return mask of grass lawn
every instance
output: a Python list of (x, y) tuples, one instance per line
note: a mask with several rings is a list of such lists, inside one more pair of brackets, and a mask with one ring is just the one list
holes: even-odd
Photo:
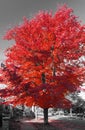
[(44, 125), (44, 123), (35, 123), (31, 124), (37, 129), (35, 130), (61, 130), (59, 129), (58, 129), (54, 126), (51, 125), (51, 123), (48, 125)]
[(70, 118), (66, 117), (68, 118), (64, 117), (60, 117), (62, 118), (49, 120), (49, 125), (44, 125), (43, 120), (42, 118), (42, 121), (38, 121), (40, 120), (33, 122), (32, 121), (30, 122), (35, 128), (35, 130), (85, 130), (85, 118), (84, 120), (78, 119), (80, 118), (76, 119)]
[[(33, 119), (22, 119), (21, 121), (13, 123), (15, 122), (13, 121), (14, 122), (10, 122), (11, 128), (11, 129), (8, 130), (12, 130), (12, 127), (14, 128), (13, 130), (24, 130), (26, 127), (27, 126), (29, 127), (25, 130), (31, 130), (32, 127), (33, 129), (34, 130), (85, 130), (85, 119), (82, 120), (81, 118), (74, 118), (70, 117), (66, 116), (68, 117), (62, 117), (64, 116), (59, 117), (59, 118), (55, 116), (51, 116), (53, 117), (49, 117), (49, 124), (47, 125), (46, 126), (43, 122), (43, 117), (39, 117), (37, 120), (37, 118)], [(21, 128), (23, 124), (23, 129), (21, 129)]]

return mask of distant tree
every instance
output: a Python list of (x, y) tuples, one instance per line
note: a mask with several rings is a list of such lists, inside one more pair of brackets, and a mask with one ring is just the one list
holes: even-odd
[(76, 99), (76, 101), (73, 105), (73, 112), (78, 113), (84, 113), (85, 109), (85, 103), (84, 99), (82, 99), (79, 95)]
[(15, 105), (20, 104), (24, 104), (28, 106), (30, 106), (34, 105), (39, 106), (44, 109), (44, 121), (47, 125), (48, 121), (48, 108), (53, 107), (62, 108), (71, 107), (71, 102), (67, 99), (64, 97), (69, 93), (74, 92), (78, 89), (79, 89), (81, 84), (84, 82), (85, 72), (85, 68), (84, 64), (85, 64), (83, 60), (81, 60), (81, 57), (85, 55), (85, 26), (81, 25), (81, 24), (73, 14), (73, 10), (64, 5), (57, 10), (54, 15), (46, 11), (40, 11), (35, 17), (30, 20), (27, 20), (27, 18), (24, 18), (24, 22), (20, 25), (13, 28), (8, 31), (5, 36), (4, 39), (10, 40), (14, 40), (15, 44), (11, 47), (7, 49), (6, 54), (7, 57), (4, 63), (1, 68), (1, 82), (3, 79), (3, 83), (7, 85), (7, 88), (3, 89), (0, 91), (0, 95), (3, 97), (11, 97), (7, 99), (7, 103), (12, 103)]

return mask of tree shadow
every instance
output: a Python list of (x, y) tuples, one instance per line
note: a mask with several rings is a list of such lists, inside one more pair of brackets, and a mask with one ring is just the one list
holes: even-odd
[(20, 130), (21, 128), (21, 123), (19, 121), (11, 120), (9, 122), (9, 130)]
[[(67, 130), (63, 128), (65, 128), (63, 122), (60, 120), (49, 121), (49, 122), (50, 123), (46, 124), (39, 120), (41, 122), (36, 122), (38, 121), (34, 122), (31, 120), (30, 124), (37, 130)], [(41, 120), (43, 120), (42, 118)]]
[(56, 128), (56, 127), (49, 123), (47, 124), (35, 122), (31, 122), (32, 126), (35, 126), (33, 127), (37, 130), (61, 130)]

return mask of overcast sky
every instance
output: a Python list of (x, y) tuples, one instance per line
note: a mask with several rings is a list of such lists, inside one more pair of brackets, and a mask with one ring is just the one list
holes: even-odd
[(6, 31), (10, 26), (12, 27), (17, 24), (21, 23), (22, 21), (23, 16), (26, 16), (27, 18), (31, 17), (40, 10), (53, 10), (53, 12), (55, 12), (58, 4), (62, 4), (66, 3), (69, 7), (73, 8), (74, 12), (78, 17), (79, 15), (79, 19), (82, 20), (83, 23), (85, 23), (85, 0), (0, 0), (0, 60), (3, 60), (4, 56), (3, 51), (4, 50), (9, 46), (12, 45), (12, 41), (9, 42), (7, 41), (2, 40), (2, 38)]

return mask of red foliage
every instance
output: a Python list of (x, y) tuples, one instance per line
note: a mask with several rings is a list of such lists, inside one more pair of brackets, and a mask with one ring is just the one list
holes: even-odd
[(20, 25), (15, 27), (8, 31), (4, 37), (4, 39), (11, 40), (11, 39), (15, 40), (15, 44), (6, 51), (6, 54), (7, 58), (5, 62), (5, 66), (1, 68), (2, 72), (3, 81), (7, 86), (8, 87), (4, 90), (0, 90), (0, 95), (4, 97), (9, 97), (10, 95), (12, 100), (8, 101), (16, 105), (19, 104), (23, 104), (23, 103), (29, 106), (34, 105), (32, 104), (38, 105), (43, 108), (56, 107), (69, 107), (71, 104), (65, 97), (66, 94), (76, 91), (84, 81), (85, 75), (85, 69), (84, 64), (85, 64), (81, 59), (82, 56), (85, 55), (85, 26), (81, 25), (80, 23), (74, 15), (72, 9), (71, 9), (66, 6), (62, 6), (53, 16), (51, 13), (47, 12), (39, 12), (35, 17), (30, 20), (27, 20), (27, 18), (24, 18), (24, 22)]

